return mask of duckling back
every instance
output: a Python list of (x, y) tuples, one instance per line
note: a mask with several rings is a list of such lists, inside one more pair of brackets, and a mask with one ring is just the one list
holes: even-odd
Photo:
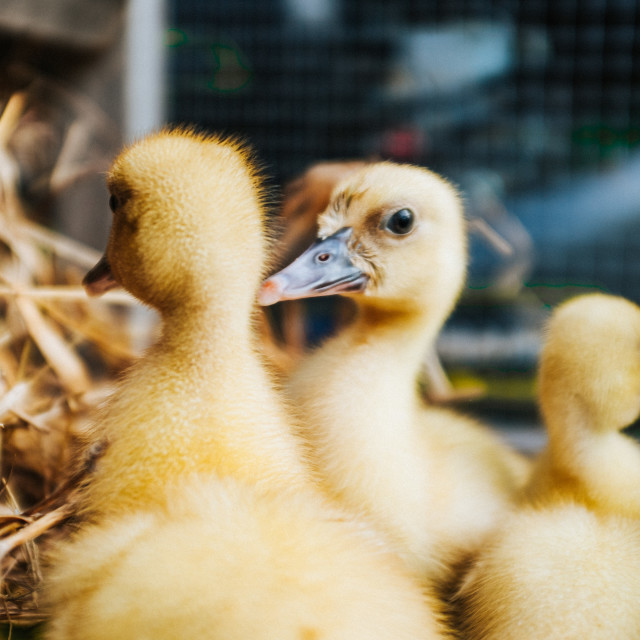
[(58, 612), (45, 637), (49, 640), (166, 639), (182, 637), (228, 640), (289, 640), (312, 639), (351, 640), (356, 638), (433, 640), (447, 637), (434, 611), (440, 607), (434, 599), (421, 592), (397, 560), (367, 529), (330, 508), (315, 495), (263, 492), (231, 480), (207, 478), (188, 482), (169, 497), (167, 510), (143, 510), (84, 530), (74, 545), (63, 549), (56, 562), (58, 569), (49, 584), (52, 607)]
[(463, 637), (473, 640), (627, 640), (640, 637), (640, 523), (636, 520), (617, 515), (597, 514), (580, 504), (566, 503), (539, 509), (526, 508), (513, 515), (494, 533), (464, 581), (459, 598), (462, 604), (460, 614)]

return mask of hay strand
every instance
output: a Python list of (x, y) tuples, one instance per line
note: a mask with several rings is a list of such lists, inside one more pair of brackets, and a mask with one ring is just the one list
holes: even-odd
[[(116, 378), (139, 354), (138, 344), (146, 342), (156, 327), (147, 316), (140, 326), (140, 314), (131, 313), (137, 303), (129, 294), (116, 290), (99, 299), (88, 299), (80, 283), (83, 274), (99, 260), (100, 252), (28, 219), (18, 188), (20, 172), (19, 159), (12, 154), (11, 139), (20, 127), (22, 144), (31, 139), (37, 145), (38, 135), (29, 136), (29, 121), (23, 117), (29, 98), (28, 91), (14, 94), (0, 109), (0, 603), (0, 621), (14, 625), (31, 625), (41, 621), (47, 613), (40, 609), (37, 595), (41, 576), (40, 559), (52, 543), (68, 533), (68, 520), (73, 516), (77, 489), (89, 465), (77, 463), (79, 447), (97, 406), (105, 400)], [(87, 128), (103, 117), (75, 95), (72, 103), (81, 107), (82, 116), (67, 129), (58, 159), (47, 182), (52, 199), (76, 180), (99, 169), (94, 155), (90, 156)], [(86, 451), (79, 459), (93, 460)]]

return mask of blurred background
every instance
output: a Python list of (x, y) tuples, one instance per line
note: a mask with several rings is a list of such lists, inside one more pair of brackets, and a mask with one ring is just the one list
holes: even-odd
[[(319, 160), (383, 158), (426, 165), (456, 182), (464, 196), (472, 229), (491, 229), (493, 233), (472, 233), (469, 282), (459, 306), (441, 336), (437, 350), (462, 405), (507, 429), (524, 449), (540, 444), (534, 397), (534, 376), (542, 325), (550, 307), (572, 294), (601, 289), (640, 301), (640, 6), (631, 0), (27, 0), (4, 0), (0, 8), (0, 106), (19, 93), (24, 103), (14, 127), (0, 134), (2, 149), (16, 161), (21, 196), (33, 218), (93, 247), (102, 248), (110, 222), (102, 174), (121, 144), (165, 123), (189, 123), (246, 137), (258, 151), (275, 191)], [(331, 330), (331, 302), (316, 303), (305, 328), (312, 342)]]

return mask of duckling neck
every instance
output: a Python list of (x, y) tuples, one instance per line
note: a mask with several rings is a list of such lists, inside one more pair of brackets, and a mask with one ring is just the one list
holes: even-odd
[(611, 431), (604, 428), (594, 420), (583, 401), (577, 395), (570, 398), (553, 398), (542, 405), (542, 410), (545, 421), (549, 442), (549, 450), (557, 465), (569, 467), (573, 463), (579, 460), (581, 452), (596, 447), (608, 440), (607, 436), (611, 435)]
[[(399, 414), (412, 411), (418, 399), (417, 379), (426, 349), (433, 341), (440, 325), (428, 321), (423, 314), (393, 311), (374, 305), (360, 305), (353, 323), (309, 357), (294, 378), (294, 383), (302, 393), (306, 393), (305, 388), (314, 388), (314, 371), (322, 371), (323, 383), (327, 385), (327, 398), (342, 405), (341, 415), (346, 418), (349, 411), (354, 411), (353, 421), (356, 425), (359, 421), (358, 415), (362, 408), (370, 405), (373, 397), (378, 405)], [(381, 432), (398, 421), (386, 421), (382, 416), (380, 412)]]
[(164, 316), (163, 336), (130, 371), (113, 397), (100, 424), (101, 435), (109, 444), (88, 487), (85, 503), (89, 512), (112, 512), (142, 504), (162, 502), (164, 486), (175, 482), (176, 477), (198, 473), (213, 473), (284, 490), (312, 485), (298, 441), (293, 434), (288, 414), (276, 395), (254, 347), (249, 318), (232, 312), (213, 313), (207, 309), (182, 309)]
[(565, 479), (570, 478), (571, 492), (574, 498), (585, 500), (597, 508), (609, 509), (635, 517), (640, 516), (640, 449), (632, 439), (616, 430), (607, 429), (596, 423), (585, 408), (579, 402), (567, 403), (563, 412), (547, 412), (546, 420), (549, 439), (548, 454), (554, 473)]
[(210, 406), (219, 406), (223, 412), (233, 406), (242, 406), (246, 409), (245, 414), (250, 414), (252, 410), (286, 430), (288, 426), (280, 401), (276, 396), (259, 356), (252, 327), (252, 316), (249, 310), (241, 314), (231, 303), (226, 310), (210, 307), (190, 311), (185, 309), (164, 317), (162, 338), (155, 347), (154, 365), (188, 381), (189, 388), (205, 397)]
[[(345, 331), (342, 341), (339, 337), (337, 345), (345, 362), (339, 366), (347, 370), (340, 373), (337, 367), (334, 376), (361, 382), (351, 385), (351, 396), (356, 404), (360, 393), (362, 403), (369, 403), (373, 396), (381, 406), (394, 407), (397, 415), (409, 414), (420, 401), (418, 394), (418, 378), (427, 348), (433, 343), (440, 324), (429, 320), (424, 314), (416, 311), (398, 311), (367, 304), (360, 306), (353, 324)], [(376, 384), (377, 392), (375, 397), (371, 393), (371, 384)]]
[(202, 304), (197, 306), (185, 306), (163, 313), (163, 328), (162, 337), (157, 346), (157, 350), (164, 353), (168, 357), (188, 358), (191, 363), (201, 362), (205, 367), (202, 373), (209, 378), (220, 365), (220, 360), (224, 358), (232, 362), (240, 359), (253, 358), (251, 347), (252, 339), (249, 309), (246, 313), (240, 313), (231, 304), (226, 310), (220, 310), (219, 306)]
[[(411, 527), (421, 532), (415, 536), (421, 540), (429, 528), (420, 515), (429, 512), (424, 507), (426, 498), (421, 491), (407, 491), (407, 487), (427, 487), (431, 465), (422, 454), (424, 434), (416, 418), (422, 408), (417, 379), (425, 350), (435, 335), (437, 327), (419, 314), (397, 313), (369, 305), (361, 306), (354, 322), (305, 359), (289, 379), (289, 389), (295, 404), (302, 412), (304, 436), (311, 443), (312, 454), (321, 473), (323, 482), (329, 493), (380, 520), (394, 539), (404, 540), (406, 535), (404, 513), (416, 514)], [(396, 505), (389, 513), (385, 506), (391, 503)], [(380, 496), (380, 500), (371, 500), (372, 495)]]
[(404, 359), (405, 370), (413, 376), (417, 375), (421, 365), (424, 353), (429, 345), (433, 343), (442, 323), (439, 319), (431, 318), (419, 308), (409, 307), (402, 309), (390, 309), (374, 304), (367, 303), (359, 305), (357, 316), (349, 332), (351, 340), (355, 343), (360, 343), (364, 339), (372, 348), (379, 347), (381, 357), (391, 349)]

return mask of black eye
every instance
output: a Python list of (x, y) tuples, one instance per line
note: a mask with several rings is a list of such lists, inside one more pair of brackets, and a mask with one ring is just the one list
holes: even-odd
[(385, 228), (395, 235), (406, 235), (413, 229), (414, 223), (414, 215), (412, 211), (408, 209), (401, 209), (393, 214), (387, 221)]
[(111, 195), (109, 199), (109, 207), (113, 213), (114, 212), (115, 212), (118, 207), (119, 203), (117, 198), (115, 195)]

